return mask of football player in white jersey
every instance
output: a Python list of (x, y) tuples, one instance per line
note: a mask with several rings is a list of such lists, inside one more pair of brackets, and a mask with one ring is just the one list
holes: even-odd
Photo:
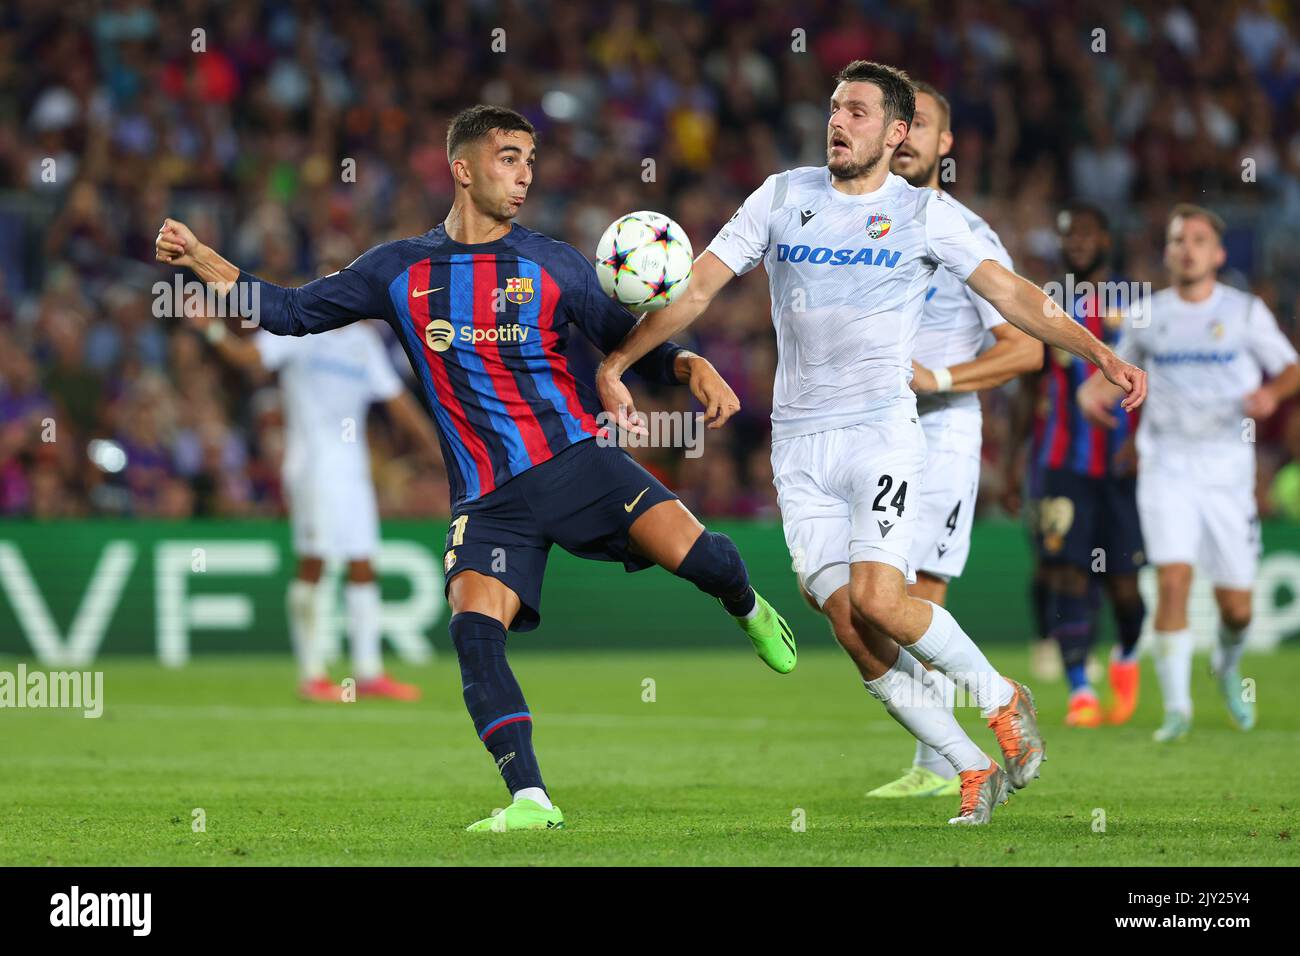
[(356, 695), (415, 701), (421, 694), (417, 687), (394, 680), (382, 670), (380, 592), (372, 561), (378, 546), (378, 517), (366, 436), (366, 419), (370, 404), (383, 401), (396, 426), (414, 438), (417, 446), (435, 456), (436, 438), (426, 418), (403, 386), (375, 331), (362, 322), (324, 334), (299, 338), (272, 335), (262, 329), (246, 339), (229, 334), (222, 319), (195, 319), (222, 359), (250, 375), (278, 371), (285, 413), (286, 441), (282, 473), (298, 565), (286, 597), (291, 639), (299, 670), (299, 694), (308, 700), (342, 701), (342, 688), (328, 679), (320, 634), (322, 612), (328, 597), (320, 583), (325, 560), (346, 561), (345, 607)]
[[(944, 607), (908, 594), (926, 446), (911, 388), (912, 360), (924, 299), (936, 269), (945, 267), (991, 302), (1007, 320), (1044, 341), (1090, 359), (1127, 392), (1126, 403), (1136, 408), (1145, 393), (1144, 373), (1120, 359), (1064, 313), (1038, 288), (998, 263), (942, 191), (912, 186), (889, 169), (892, 156), (907, 136), (915, 106), (913, 86), (900, 69), (856, 60), (839, 73), (828, 111), (827, 164), (775, 174), (754, 192), (696, 261), (690, 286), (672, 305), (646, 316), (598, 370), (597, 385), (605, 408), (634, 430), (645, 430), (621, 377), (632, 362), (699, 316), (726, 282), (764, 262), (768, 273), (778, 355), (772, 417), (772, 462), (785, 535), (801, 585), (816, 601), (874, 697), (915, 736), (944, 755), (961, 776), (958, 824), (988, 823), (994, 807), (1037, 775), (1044, 747), (1028, 689), (998, 673)], [(1007, 766), (1005, 772), (962, 731), (925, 664), (946, 675), (979, 706), (996, 736)]]
[[(918, 580), (908, 588), (911, 595), (945, 606), (949, 580), (960, 576), (967, 560), (980, 471), (983, 420), (977, 391), (996, 387), (1042, 367), (1043, 344), (1009, 323), (987, 302), (946, 269), (938, 269), (927, 292), (913, 362), (912, 386), (927, 447), (923, 481), (917, 495), (919, 512), (909, 560)], [(906, 138), (894, 154), (890, 169), (914, 186), (940, 189), (940, 161), (953, 149), (949, 101), (930, 84), (915, 80), (915, 113)], [(959, 795), (959, 779), (950, 761), (919, 739), (913, 764), (902, 777), (870, 791), (866, 796), (880, 798)], [(996, 234), (984, 220), (949, 196), (975, 236), (988, 244), (990, 256), (1010, 270), (1013, 262)]]
[[(1256, 723), (1253, 696), (1244, 692), (1238, 667), (1249, 624), (1260, 542), (1255, 497), (1254, 427), (1300, 388), (1297, 354), (1266, 305), (1256, 296), (1219, 283), (1216, 276), (1226, 259), (1221, 218), (1204, 208), (1182, 203), (1172, 211), (1166, 234), (1165, 264), (1172, 285), (1153, 296), (1140, 321), (1130, 315), (1117, 348), (1122, 356), (1149, 364), (1151, 399), (1138, 427), (1138, 510), (1148, 558), (1157, 567), (1158, 593), (1154, 625), (1157, 674), (1166, 713), (1154, 739), (1166, 743), (1187, 736), (1193, 715), (1190, 688), (1193, 637), (1188, 624), (1188, 602), (1194, 564), (1211, 577), (1221, 620), (1211, 666), (1234, 724), (1246, 731)], [(1094, 376), (1077, 391), (1081, 409), (1091, 422), (1112, 427), (1115, 423), (1106, 406), (1116, 392)]]

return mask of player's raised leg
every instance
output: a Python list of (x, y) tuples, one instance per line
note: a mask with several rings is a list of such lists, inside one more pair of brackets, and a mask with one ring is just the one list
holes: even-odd
[(562, 812), (549, 801), (532, 742), (532, 717), (521, 689), (509, 665), (506, 653), (506, 629), (520, 611), (520, 600), (515, 593), (498, 580), (468, 569), (451, 578), (448, 595), (452, 613), (449, 627), (460, 665), (464, 699), (478, 734), (497, 766), (514, 801), (505, 810), (469, 826), (471, 832), (561, 828), (565, 824)]
[(707, 530), (678, 499), (660, 501), (637, 517), (629, 529), (629, 538), (633, 549), (716, 599), (750, 639), (759, 657), (772, 669), (783, 674), (791, 672), (797, 664), (797, 651), (792, 630), (784, 619), (750, 584), (746, 567), (733, 541), (724, 534)]

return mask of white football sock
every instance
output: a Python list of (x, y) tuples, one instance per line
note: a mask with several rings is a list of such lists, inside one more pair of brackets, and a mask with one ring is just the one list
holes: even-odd
[(380, 643), (380, 590), (376, 581), (362, 583), (349, 582), (345, 588), (345, 599), (348, 622), (348, 630), (354, 678), (359, 681), (371, 680), (382, 675), (383, 667)]
[(866, 690), (883, 703), (889, 713), (916, 738), (928, 745), (945, 758), (956, 771), (987, 769), (991, 761), (960, 727), (937, 685), (925, 681), (926, 670), (904, 649), (900, 647), (898, 661), (880, 678), (863, 681)]
[(1247, 635), (1246, 629), (1237, 630), (1229, 628), (1220, 621), (1218, 633), (1218, 645), (1213, 655), (1212, 665), (1216, 674), (1232, 669), (1237, 667), (1245, 647)]
[(933, 748), (918, 739), (914, 761), (914, 766), (931, 772), (945, 779), (951, 779), (956, 776), (957, 772), (950, 762), (941, 754)]
[(526, 799), (533, 800), (547, 810), (553, 809), (553, 806), (546, 792), (542, 788), (534, 787), (520, 789), (512, 795), (514, 800)]
[(1156, 670), (1166, 713), (1179, 713), (1189, 718), (1192, 714), (1192, 702), (1190, 690), (1193, 648), (1193, 635), (1189, 629), (1171, 632), (1155, 631), (1154, 655)]
[(286, 599), (291, 641), (298, 666), (300, 679), (305, 682), (326, 677), (319, 630), (320, 622), (320, 588), (317, 583), (294, 579), (289, 586)]
[[(927, 770), (949, 780), (956, 775), (956, 771), (948, 760), (935, 749), (918, 739), (913, 765)], [(936, 670), (925, 670), (924, 683), (932, 689), (937, 699), (944, 702), (951, 712), (954, 705), (956, 688), (950, 679)]]
[(918, 641), (906, 646), (913, 656), (943, 673), (956, 685), (971, 695), (981, 709), (983, 716), (988, 717), (1011, 701), (1014, 692), (1010, 683), (1003, 678), (945, 608), (928, 601), (932, 608), (932, 619), (928, 628)]

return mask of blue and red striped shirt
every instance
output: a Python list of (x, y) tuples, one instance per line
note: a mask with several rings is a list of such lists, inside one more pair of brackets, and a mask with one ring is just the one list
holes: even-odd
[[(1117, 402), (1114, 411), (1119, 423), (1114, 430), (1092, 426), (1083, 416), (1075, 398), (1078, 387), (1091, 375), (1098, 372), (1096, 366), (1065, 351), (1045, 346), (1046, 351), (1035, 437), (1034, 464), (1037, 468), (1065, 470), (1091, 477), (1106, 477), (1116, 473), (1115, 455), (1131, 434), (1135, 424)], [(1106, 320), (1099, 309), (1100, 301), (1095, 293), (1076, 295), (1071, 310), (1072, 317), (1106, 344), (1113, 346), (1119, 337), (1119, 323)]]
[[(574, 378), (565, 352), (571, 325), (576, 325), (604, 353), (615, 348), (635, 325), (635, 317), (603, 293), (592, 264), (572, 246), (518, 225), (496, 241), (468, 246), (450, 239), (441, 225), (426, 234), (373, 247), (343, 270), (294, 289), (279, 287), (242, 272), (239, 280), (260, 283), (257, 320), (271, 333), (297, 335), (327, 331), (362, 319), (383, 318), (395, 329), (415, 372), (426, 407), (436, 423), (455, 505), (482, 497), (524, 471), (597, 434), (600, 406), (591, 388)], [(666, 342), (632, 366), (639, 375), (656, 382), (677, 383), (673, 365), (680, 347)]]

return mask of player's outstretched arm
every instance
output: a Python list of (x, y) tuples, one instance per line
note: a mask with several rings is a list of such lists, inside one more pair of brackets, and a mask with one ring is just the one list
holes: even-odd
[(948, 367), (944, 382), (936, 379), (936, 371), (914, 362), (913, 390), (921, 394), (933, 392), (975, 392), (999, 387), (1020, 375), (1038, 371), (1043, 365), (1043, 348), (1040, 342), (1010, 324), (998, 324), (989, 331), (995, 338), (995, 343), (971, 361)]
[[(621, 380), (626, 370), (648, 353), (690, 325), (706, 308), (721, 288), (736, 275), (713, 253), (706, 250), (694, 262), (690, 284), (680, 298), (660, 311), (646, 314), (621, 344), (608, 353), (596, 372), (596, 387), (604, 409), (621, 420), (634, 418), (635, 410), (630, 393)], [(711, 427), (717, 427), (723, 422), (715, 422)]]
[(240, 303), (251, 303), (251, 315), (241, 315), (242, 319), (278, 335), (301, 335), (327, 331), (361, 320), (385, 316), (383, 295), (376, 292), (365, 271), (368, 253), (346, 268), (297, 288), (280, 287), (244, 272), (209, 247), (201, 243), (187, 225), (169, 217), (164, 222), (155, 241), (155, 255), (159, 262), (189, 268), (202, 280), (223, 295), (230, 293), (237, 284), (250, 287), (246, 295), (241, 287)]
[(1122, 406), (1130, 412), (1142, 404), (1146, 393), (1146, 376), (1142, 370), (1124, 361), (1080, 324), (1071, 318), (1040, 288), (994, 261), (985, 259), (967, 278), (967, 283), (994, 306), (1007, 321), (1047, 344), (1067, 351), (1094, 364), (1108, 380), (1121, 388), (1125, 394)]

